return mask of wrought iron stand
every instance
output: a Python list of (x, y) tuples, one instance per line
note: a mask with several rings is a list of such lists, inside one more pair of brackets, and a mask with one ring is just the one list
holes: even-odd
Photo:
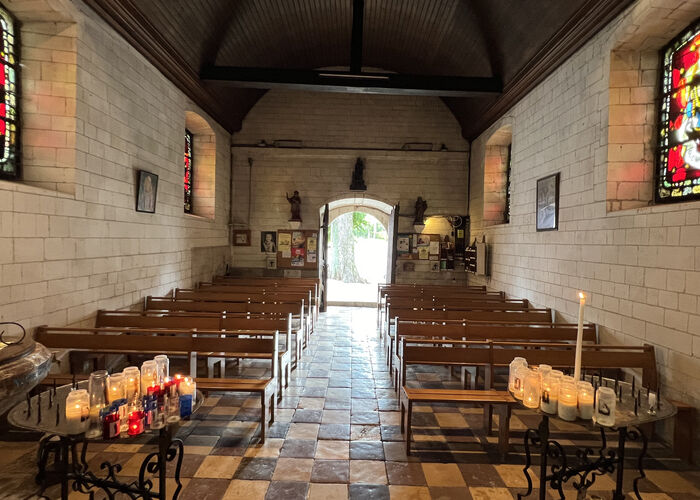
[[(549, 417), (543, 416), (538, 429), (527, 429), (524, 439), (526, 455), (526, 464), (523, 470), (529, 487), (524, 494), (518, 494), (519, 500), (530, 495), (533, 489), (533, 482), (529, 472), (531, 465), (531, 447), (538, 447), (540, 451), (539, 495), (540, 500), (546, 499), (547, 485), (559, 493), (561, 499), (565, 499), (563, 485), (573, 478), (572, 486), (578, 491), (577, 499), (585, 499), (587, 490), (594, 484), (596, 477), (604, 474), (616, 472), (616, 488), (613, 494), (613, 500), (624, 500), (623, 479), (626, 441), (642, 440), (642, 447), (637, 462), (637, 468), (640, 475), (633, 481), (634, 495), (641, 500), (638, 485), (639, 480), (646, 477), (643, 468), (643, 461), (647, 448), (647, 438), (640, 428), (631, 426), (613, 428), (618, 434), (618, 444), (616, 448), (608, 447), (604, 428), (600, 426), (601, 446), (597, 451), (587, 448), (577, 450), (575, 463), (569, 463), (563, 447), (557, 441), (549, 439)], [(548, 466), (549, 458), (556, 462)]]
[[(158, 500), (166, 500), (166, 483), (167, 463), (175, 461), (174, 479), (177, 486), (171, 498), (176, 500), (182, 488), (180, 473), (183, 457), (183, 442), (179, 439), (173, 439), (172, 426), (165, 426), (159, 433), (158, 450), (146, 456), (141, 465), (138, 478), (130, 482), (120, 482), (116, 475), (121, 471), (121, 465), (104, 461), (99, 468), (106, 471), (105, 475), (99, 476), (88, 470), (86, 456), (88, 441), (81, 436), (63, 436), (56, 434), (49, 435), (41, 439), (38, 454), (38, 473), (35, 480), (42, 486), (42, 493), (49, 485), (61, 483), (61, 500), (68, 500), (70, 484), (74, 491), (92, 495), (100, 489), (111, 500), (119, 494), (125, 495), (132, 499)], [(157, 475), (158, 489), (154, 491), (154, 481)], [(78, 456), (78, 446), (82, 448)], [(53, 454), (53, 463), (49, 463)]]

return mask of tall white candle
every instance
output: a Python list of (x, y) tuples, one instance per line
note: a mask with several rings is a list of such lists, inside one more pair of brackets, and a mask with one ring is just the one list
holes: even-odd
[(581, 371), (581, 355), (582, 347), (583, 325), (584, 312), (585, 300), (585, 295), (581, 292), (579, 292), (580, 304), (579, 311), (578, 324), (576, 346), (575, 357), (574, 380), (579, 382)]

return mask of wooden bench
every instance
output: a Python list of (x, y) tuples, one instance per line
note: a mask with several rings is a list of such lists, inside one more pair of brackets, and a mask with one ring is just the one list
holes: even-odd
[(174, 299), (170, 297), (159, 297), (147, 296), (144, 300), (144, 311), (166, 311), (236, 313), (255, 314), (275, 316), (286, 316), (291, 313), (294, 321), (292, 328), (294, 335), (302, 334), (303, 346), (306, 347), (311, 329), (311, 318), (305, 314), (304, 301), (296, 302), (226, 302), (204, 301), (189, 299)]
[[(561, 323), (523, 323), (472, 321), (447, 321), (435, 324), (410, 322), (397, 319), (397, 326), (396, 335), (398, 339), (397, 347), (393, 353), (393, 374), (396, 390), (401, 386), (401, 373), (402, 339), (437, 338), (443, 341), (454, 340), (487, 341), (544, 342), (575, 342), (577, 337), (577, 324)], [(595, 324), (589, 323), (583, 326), (583, 341), (592, 344), (597, 343), (597, 332)], [(478, 368), (470, 371), (471, 377), (471, 388), (474, 390), (478, 376)], [(463, 370), (462, 384), (466, 389), (467, 379)]]
[(484, 429), (486, 433), (490, 432), (491, 424), (489, 408), (496, 408), (499, 416), (498, 448), (502, 461), (507, 457), (509, 444), (509, 427), (511, 411), (511, 407), (517, 403), (516, 399), (507, 391), (489, 390), (462, 390), (440, 389), (426, 389), (402, 387), (400, 397), (401, 421), (401, 433), (405, 432), (406, 454), (411, 456), (411, 432), (413, 404), (417, 402), (426, 403), (437, 403), (480, 404), (484, 406)]
[(190, 335), (125, 335), (89, 329), (58, 329), (41, 326), (35, 332), (35, 340), (52, 349), (62, 349), (119, 354), (164, 354), (172, 356), (209, 353), (223, 357), (237, 357), (243, 352), (267, 356), (271, 361), (271, 377), (259, 380), (253, 379), (217, 379), (194, 377), (198, 388), (205, 393), (216, 391), (227, 392), (249, 392), (259, 394), (261, 399), (261, 442), (264, 443), (268, 425), (274, 420), (278, 373), (278, 333), (269, 338), (255, 339), (202, 337)]
[[(409, 340), (405, 337), (401, 340), (403, 353), (401, 370), (403, 383), (402, 388), (406, 387), (406, 367), (413, 364), (430, 365), (483, 366), (487, 368), (485, 390), (493, 390), (494, 368), (508, 366), (514, 357), (519, 356), (524, 357), (532, 366), (545, 363), (557, 368), (570, 368), (574, 366), (575, 345), (567, 343), (554, 343), (470, 341)], [(585, 344), (583, 348), (581, 359), (583, 369), (627, 368), (642, 370), (642, 386), (656, 388), (658, 382), (654, 349), (652, 345), (634, 346), (623, 346), (596, 344)], [(477, 402), (484, 405), (484, 426), (487, 433), (491, 434), (493, 409), (490, 402)], [(453, 390), (458, 394), (469, 392), (465, 390)], [(504, 450), (499, 441), (499, 449)], [(463, 403), (472, 401), (459, 400)]]
[[(427, 310), (399, 309), (395, 310), (394, 325), (398, 321), (420, 323), (433, 323), (453, 321), (463, 322), (470, 321), (493, 322), (530, 323), (544, 323), (551, 322), (552, 315), (550, 309), (525, 309), (505, 310), (497, 306), (493, 311), (487, 308), (448, 310)], [(384, 342), (387, 349), (387, 362), (391, 369), (393, 361), (391, 356), (395, 349), (396, 343), (389, 327), (384, 330)]]
[[(211, 313), (163, 313), (124, 311), (110, 311), (100, 310), (97, 315), (96, 322), (96, 328), (102, 328), (106, 327), (130, 329), (167, 329), (171, 334), (179, 330), (188, 329), (186, 333), (191, 334), (194, 329), (200, 335), (211, 335), (219, 331), (223, 335), (230, 334), (259, 336), (277, 331), (286, 331), (284, 347), (279, 348), (279, 365), (282, 375), (279, 379), (279, 392), (280, 398), (284, 389), (288, 387), (292, 365), (292, 335), (290, 314), (287, 318), (271, 316), (263, 317), (240, 316)], [(225, 359), (217, 359), (208, 357), (208, 374), (210, 378), (213, 374), (215, 365), (219, 366), (221, 377), (225, 377)], [(300, 343), (297, 338), (297, 348), (294, 350), (297, 364), (300, 356)]]

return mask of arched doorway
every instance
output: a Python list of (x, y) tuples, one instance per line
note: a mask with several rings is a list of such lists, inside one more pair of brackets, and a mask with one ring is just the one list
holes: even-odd
[(321, 233), (323, 244), (328, 243), (329, 247), (322, 252), (323, 256), (319, 269), (322, 282), (323, 295), (322, 304), (331, 303), (335, 305), (367, 305), (376, 304), (377, 283), (391, 281), (392, 257), (395, 234), (393, 234), (395, 207), (375, 197), (369, 198), (366, 193), (354, 194), (340, 195), (320, 208)]
[(388, 255), (388, 237), (387, 228), (374, 216), (362, 211), (354, 211), (341, 214), (331, 221), (329, 227), (328, 258), (328, 305), (369, 304), (376, 300), (377, 284), (386, 282), (387, 264), (382, 257)]

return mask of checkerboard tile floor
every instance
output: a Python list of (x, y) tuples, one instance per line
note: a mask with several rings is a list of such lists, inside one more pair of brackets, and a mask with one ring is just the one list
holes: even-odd
[[(260, 399), (238, 394), (211, 395), (197, 414), (181, 428), (178, 436), (184, 440), (185, 455), (181, 473), (183, 488), (180, 497), (185, 500), (254, 499), (426, 499), (513, 499), (528, 486), (521, 469), (524, 463), (522, 440), (524, 428), (537, 426), (538, 417), (517, 409), (511, 421), (511, 453), (505, 464), (498, 460), (495, 437), (485, 437), (481, 430), (481, 409), (446, 404), (414, 406), (414, 454), (407, 458), (399, 427), (397, 400), (376, 330), (375, 309), (334, 307), (322, 315), (299, 367), (293, 371), (289, 388), (282, 399), (266, 443), (261, 446), (257, 426)], [(652, 441), (646, 462), (647, 478), (639, 483), (644, 500), (700, 498), (700, 471), (674, 459), (660, 443)], [(33, 478), (36, 442), (0, 441), (0, 498), (37, 498)], [(106, 460), (122, 464), (121, 478), (135, 477), (142, 460), (155, 447), (145, 439), (89, 446), (88, 460), (92, 471), (99, 471), (99, 464)], [(459, 387), (459, 382), (443, 367), (422, 367), (407, 374), (410, 385), (429, 387)], [(551, 421), (552, 435), (572, 454), (576, 446), (597, 445), (596, 436), (583, 432), (579, 426)], [(589, 491), (590, 498), (610, 499), (615, 479), (601, 475)], [(231, 370), (239, 375), (259, 376), (265, 369), (262, 363), (245, 362)], [(635, 460), (629, 460), (625, 491), (631, 491)], [(45, 492), (49, 498), (59, 498), (56, 487)], [(570, 484), (565, 491), (567, 498), (577, 498)], [(75, 492), (70, 498), (84, 498)], [(536, 489), (530, 498), (538, 498)], [(549, 498), (559, 498), (550, 491)]]

